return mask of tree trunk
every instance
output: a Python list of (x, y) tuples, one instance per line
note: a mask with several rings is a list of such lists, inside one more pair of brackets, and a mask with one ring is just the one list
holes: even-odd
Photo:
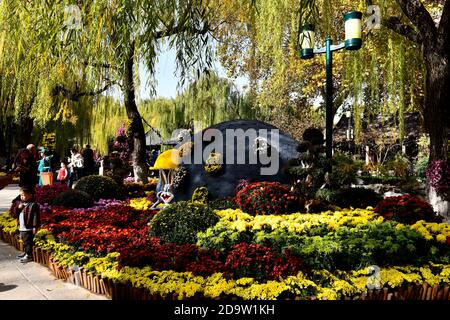
[(431, 51), (424, 56), (425, 60), (427, 72), (426, 81), (426, 93), (424, 111), (425, 128), (430, 137), (430, 161), (435, 160), (448, 160), (448, 145), (449, 125), (450, 121), (448, 107), (450, 96), (450, 55), (445, 53), (440, 53), (435, 51)]
[(6, 139), (5, 135), (3, 133), (5, 132), (6, 134), (6, 126), (0, 125), (0, 157), (4, 157), (7, 156), (7, 152)]
[(24, 119), (18, 124), (14, 126), (16, 134), (15, 139), (18, 146), (18, 148), (25, 148), (28, 144), (32, 143), (36, 145), (36, 146), (39, 145), (39, 141), (32, 141), (32, 135), (34, 123), (34, 119), (30, 118), (31, 117), (27, 117)]
[(146, 144), (145, 139), (145, 133), (141, 117), (138, 110), (135, 97), (135, 87), (133, 73), (135, 45), (133, 41), (128, 51), (124, 72), (124, 94), (125, 106), (128, 118), (130, 122), (129, 132), (131, 133), (132, 143), (132, 158), (135, 181), (142, 180), (145, 184), (148, 180), (148, 168), (146, 162), (146, 152), (145, 148)]
[[(448, 160), (448, 149), (449, 127), (450, 121), (449, 117), (448, 104), (450, 96), (449, 92), (450, 86), (450, 54), (433, 50), (424, 54), (425, 62), (427, 71), (426, 82), (426, 93), (424, 111), (425, 128), (430, 137), (430, 153), (429, 158), (430, 162), (434, 160)], [(448, 195), (440, 195), (432, 186), (428, 184), (428, 199), (434, 210), (447, 219), (450, 219), (450, 208)]]

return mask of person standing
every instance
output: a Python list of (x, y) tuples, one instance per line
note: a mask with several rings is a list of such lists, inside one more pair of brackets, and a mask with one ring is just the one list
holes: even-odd
[(38, 160), (37, 149), (33, 144), (29, 144), (26, 148), (19, 150), (15, 157), (13, 167), (13, 171), (19, 174), (19, 186), (22, 187), (26, 186), (30, 186), (34, 187), (36, 185), (38, 177), (38, 166), (37, 162)]
[(72, 147), (71, 151), (71, 155), (69, 167), (70, 169), (69, 182), (69, 187), (71, 188), (73, 184), (74, 180), (78, 180), (82, 178), (83, 174), (83, 169), (84, 165), (83, 162), (83, 158), (78, 149)]
[(95, 162), (94, 157), (94, 153), (89, 144), (87, 144), (83, 152), (84, 168), (84, 175), (89, 175), (93, 174), (94, 170)]
[(69, 175), (66, 165), (64, 162), (61, 162), (60, 167), (59, 171), (58, 169), (57, 181), (62, 184), (66, 184), (68, 179)]
[(51, 166), (50, 162), (51, 156), (47, 156), (45, 150), (42, 150), (41, 154), (41, 158), (38, 162), (39, 180), (39, 186), (43, 186), (44, 185), (43, 182), (42, 173), (47, 172), (51, 172)]
[(17, 256), (21, 263), (26, 263), (32, 261), (33, 253), (33, 245), (34, 237), (38, 230), (41, 224), (40, 217), (40, 212), (39, 205), (34, 202), (34, 187), (26, 186), (20, 189), (20, 195), (13, 200), (10, 210), (11, 215), (16, 218), (20, 235), (24, 243), (24, 252)]

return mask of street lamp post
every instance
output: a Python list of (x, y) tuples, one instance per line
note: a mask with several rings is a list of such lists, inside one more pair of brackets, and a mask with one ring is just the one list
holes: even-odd
[(300, 51), (300, 55), (302, 59), (309, 59), (313, 58), (315, 54), (326, 54), (326, 96), (325, 100), (326, 104), (326, 155), (327, 159), (332, 159), (332, 145), (333, 123), (333, 99), (332, 66), (332, 52), (344, 49), (351, 50), (357, 50), (361, 48), (362, 44), (362, 25), (361, 21), (362, 17), (362, 13), (358, 11), (352, 11), (344, 15), (345, 29), (345, 42), (335, 45), (332, 44), (332, 39), (328, 36), (325, 42), (325, 47), (319, 48), (314, 48), (314, 39), (315, 35), (314, 30), (314, 25), (309, 24), (305, 25), (301, 28), (300, 39), (301, 50)]

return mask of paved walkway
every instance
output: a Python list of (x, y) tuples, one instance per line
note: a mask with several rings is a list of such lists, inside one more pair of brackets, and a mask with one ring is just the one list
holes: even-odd
[(4, 212), (9, 210), (11, 203), (12, 199), (13, 199), (19, 195), (19, 186), (16, 184), (11, 184), (0, 190), (0, 214), (4, 213)]
[[(19, 252), (15, 248), (1, 241), (0, 242), (0, 300), (108, 300), (104, 295), (96, 295), (85, 289), (60, 279), (56, 279), (51, 273), (49, 269), (37, 263), (32, 262), (24, 264), (20, 263), (15, 257)], [(18, 195), (18, 185), (10, 185), (0, 191), (0, 214), (9, 209), (11, 200)]]

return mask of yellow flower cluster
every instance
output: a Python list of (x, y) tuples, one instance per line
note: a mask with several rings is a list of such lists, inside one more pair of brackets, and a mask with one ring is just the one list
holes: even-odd
[(130, 206), (137, 210), (147, 210), (152, 206), (152, 202), (148, 200), (144, 197), (142, 198), (135, 198), (130, 200)]
[[(61, 264), (69, 266), (76, 265), (93, 271), (117, 282), (130, 282), (133, 286), (146, 289), (151, 294), (165, 297), (174, 295), (179, 299), (184, 299), (196, 296), (203, 296), (207, 298), (218, 299), (225, 297), (235, 297), (247, 300), (261, 299), (265, 300), (278, 299), (288, 296), (306, 299), (314, 296), (320, 299), (332, 300), (355, 296), (366, 292), (369, 278), (367, 269), (331, 272), (327, 270), (317, 270), (307, 275), (300, 273), (273, 281), (259, 282), (252, 278), (226, 279), (221, 272), (207, 277), (196, 276), (190, 272), (177, 272), (169, 270), (161, 271), (155, 271), (148, 267), (141, 268), (125, 267), (119, 270), (117, 259), (120, 253), (110, 253), (104, 257), (97, 257), (84, 252), (76, 252), (74, 248), (70, 246), (56, 243), (48, 230), (41, 229), (36, 236), (37, 245), (52, 249), (53, 255)], [(419, 267), (407, 266), (397, 266), (380, 269), (380, 286), (394, 289), (409, 283), (426, 282), (430, 285), (439, 285), (450, 284), (450, 265), (431, 264)], [(248, 218), (245, 213), (233, 210), (227, 213), (223, 211), (219, 212), (222, 216)]]
[(450, 224), (446, 223), (433, 223), (425, 222), (424, 220), (420, 220), (410, 227), (421, 233), (426, 240), (435, 240), (441, 243), (445, 243), (448, 237), (450, 237)]
[[(315, 272), (315, 276), (320, 276), (327, 281), (321, 281), (322, 285), (309, 279), (302, 273), (275, 281), (259, 282), (252, 278), (226, 279), (220, 272), (207, 277), (196, 276), (189, 272), (161, 271), (153, 271), (149, 267), (139, 268), (125, 267), (119, 271), (115, 270), (109, 270), (101, 274), (120, 282), (129, 282), (134, 286), (147, 289), (150, 294), (163, 296), (174, 295), (180, 300), (192, 297), (196, 295), (203, 296), (207, 298), (218, 299), (224, 297), (236, 297), (246, 300), (274, 300), (280, 298), (284, 293), (304, 299), (314, 296), (324, 300), (335, 300), (362, 294), (367, 291), (368, 276), (367, 269), (347, 272), (338, 272), (339, 277), (325, 270)], [(426, 282), (431, 285), (440, 284), (450, 284), (450, 265), (432, 265), (433, 268), (439, 267), (441, 271), (434, 275), (429, 266), (419, 267), (393, 267), (381, 270), (381, 287), (394, 289), (408, 283)]]
[(313, 227), (319, 226), (325, 224), (330, 230), (335, 230), (342, 226), (354, 226), (374, 221), (379, 223), (383, 222), (383, 218), (377, 215), (371, 209), (346, 209), (334, 212), (330, 211), (324, 212), (320, 214), (308, 214), (298, 213), (286, 215), (262, 215), (252, 216), (239, 210), (228, 209), (215, 211), (221, 218), (219, 223), (228, 229), (242, 232), (246, 230), (256, 231), (263, 230), (273, 231), (279, 229), (284, 229), (289, 232), (301, 234), (306, 232)]
[(0, 215), (0, 229), (1, 229), (6, 233), (12, 234), (17, 232), (18, 228), (16, 219), (15, 219), (11, 216), (10, 216), (9, 212), (5, 212), (4, 214)]

